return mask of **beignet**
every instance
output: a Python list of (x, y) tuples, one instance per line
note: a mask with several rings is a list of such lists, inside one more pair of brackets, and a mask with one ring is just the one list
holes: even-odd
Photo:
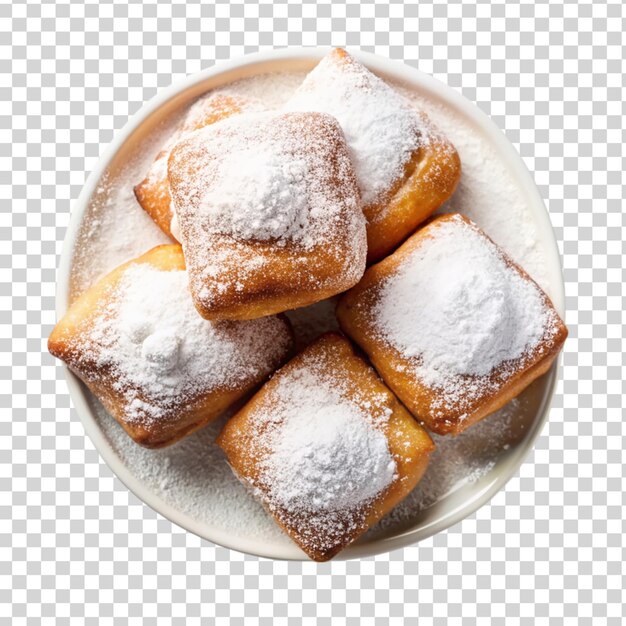
[(239, 115), (195, 132), (173, 148), (168, 167), (170, 187), (178, 218), (193, 299), (201, 315), (209, 319), (250, 319), (308, 305), (343, 291), (357, 283), (365, 269), (366, 247), (365, 221), (360, 207), (358, 191), (343, 134), (336, 120), (329, 115), (317, 113), (261, 113)]
[(82, 379), (110, 413), (136, 442), (148, 447), (158, 447), (168, 445), (203, 426), (262, 381), (283, 362), (291, 348), (292, 338), (288, 321), (281, 317), (270, 317), (254, 321), (213, 323), (200, 318), (191, 300), (181, 247), (173, 244), (157, 247), (138, 258), (122, 265), (104, 277), (73, 303), (53, 330), (48, 342), (49, 352), (62, 360)]
[(451, 196), (459, 180), (461, 171), (460, 160), (454, 147), (424, 114), (414, 109), (409, 101), (353, 58), (344, 49), (335, 49), (326, 56), (307, 76), (302, 84), (285, 106), (285, 110), (318, 111), (330, 114), (337, 118), (343, 128), (355, 169), (363, 203), (363, 210), (367, 219), (368, 263), (382, 258), (414, 231), (418, 225)]
[(537, 284), (470, 220), (458, 214), (439, 216), (407, 240), (396, 252), (368, 270), (360, 283), (340, 299), (337, 312), (341, 327), (368, 355), (381, 376), (409, 410), (431, 430), (439, 434), (457, 434), (501, 407), (549, 369), (565, 341), (567, 330), (548, 297)]
[(233, 470), (244, 483), (248, 485), (281, 527), (309, 557), (317, 561), (330, 559), (386, 514), (414, 488), (426, 469), (434, 444), (426, 432), (409, 414), (366, 362), (355, 353), (349, 341), (334, 332), (321, 337), (285, 366), (226, 424), (216, 443), (224, 450)]
[(174, 240), (178, 240), (178, 234), (177, 221), (171, 203), (171, 199), (167, 177), (167, 163), (171, 149), (180, 140), (194, 131), (238, 113), (246, 109), (259, 106), (239, 96), (217, 91), (201, 96), (190, 108), (177, 129), (157, 156), (143, 181), (134, 187), (135, 195), (139, 203), (161, 229)]

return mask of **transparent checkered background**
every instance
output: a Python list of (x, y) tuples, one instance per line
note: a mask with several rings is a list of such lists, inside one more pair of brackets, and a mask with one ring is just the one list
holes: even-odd
[[(0, 310), (1, 375), (0, 624), (157, 624), (157, 615), (177, 624), (222, 623), (375, 625), (421, 619), (420, 625), (484, 623), (489, 615), (493, 624), (621, 624), (624, 616), (624, 443), (624, 239), (624, 12), (619, 2), (510, 3), (409, 2), (239, 3), (181, 2), (163, 4), (111, 1), (26, 3), (1, 1), (1, 175)], [(549, 421), (532, 455), (504, 490), (473, 516), (420, 545), (370, 559), (325, 564), (273, 562), (221, 549), (170, 524), (131, 495), (100, 460), (72, 408), (60, 368), (45, 351), (45, 340), (54, 323), (55, 273), (72, 203), (102, 150), (141, 104), (176, 79), (224, 59), (271, 47), (318, 44), (353, 46), (407, 62), (453, 86), (488, 113), (518, 147), (547, 202), (563, 256), (570, 333), (560, 383)]]

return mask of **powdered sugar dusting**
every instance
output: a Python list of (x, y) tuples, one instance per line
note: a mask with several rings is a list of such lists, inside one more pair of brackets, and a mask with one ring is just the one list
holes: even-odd
[(350, 56), (341, 56), (335, 51), (326, 56), (307, 77), (291, 99), (285, 105), (286, 110), (327, 112), (337, 118), (345, 134), (355, 168), (363, 202), (366, 206), (384, 201), (396, 184), (405, 176), (405, 168), (421, 145), (429, 140), (427, 130), (416, 111), (406, 99)]
[(291, 511), (340, 511), (362, 506), (380, 494), (393, 480), (396, 468), (381, 427), (389, 416), (389, 409), (372, 418), (363, 408), (343, 395), (338, 389), (335, 381), (326, 380), (318, 373), (302, 369), (281, 378), (271, 397), (273, 401), (271, 409), (254, 413), (254, 419), (258, 424), (262, 445), (271, 451), (261, 462), (260, 482), (268, 491), (268, 497), (273, 505)]
[(185, 247), (198, 244), (185, 234), (185, 224), (199, 222), (206, 232), (231, 236), (239, 240), (274, 241), (277, 245), (296, 244), (307, 250), (324, 243), (348, 212), (359, 213), (359, 199), (347, 151), (340, 149), (344, 138), (336, 121), (325, 114), (244, 114), (199, 131), (176, 147), (169, 165), (171, 189)]
[(259, 111), (264, 109), (264, 105), (258, 99), (241, 95), (226, 86), (212, 90), (194, 100), (182, 114), (178, 116), (178, 120), (174, 129), (163, 141), (159, 157), (164, 157), (167, 165), (167, 157), (174, 146), (191, 133), (198, 129), (244, 110), (249, 111)]
[[(134, 185), (149, 171), (158, 176), (158, 167), (166, 168), (168, 159), (155, 159), (169, 145), (171, 137), (178, 137), (177, 133), (194, 104), (201, 100), (196, 100), (164, 120), (150, 133), (126, 145), (124, 151), (114, 161), (100, 180), (87, 208), (80, 228), (71, 268), (70, 302), (75, 299), (97, 280), (121, 264), (146, 252), (158, 244), (172, 243), (138, 203), (133, 190)], [(300, 83), (305, 73), (296, 72), (259, 75), (210, 92), (206, 97), (217, 92), (224, 92), (251, 102), (261, 98), (259, 107), (278, 108)]]
[(411, 368), (425, 385), (442, 392), (440, 402), (443, 407), (463, 405), (497, 387), (519, 369), (520, 362), (543, 341), (551, 341), (558, 328), (558, 319), (535, 284), (522, 277), (517, 270), (508, 265), (502, 253), (473, 226), (457, 216), (449, 220), (434, 223), (430, 228), (430, 233), (381, 287), (373, 313), (377, 332), (411, 362)]
[(288, 524), (303, 544), (317, 550), (329, 550), (344, 543), (356, 531), (360, 529), (373, 501), (383, 493), (397, 477), (395, 461), (391, 453), (383, 430), (391, 413), (384, 397), (363, 398), (359, 391), (348, 387), (334, 372), (328, 373), (324, 359), (305, 353), (300, 367), (280, 374), (276, 385), (249, 416), (255, 458), (259, 471), (256, 477), (246, 479), (257, 495), (271, 511)]
[(170, 415), (173, 408), (184, 405), (209, 392), (219, 389), (232, 389), (271, 372), (288, 349), (290, 338), (285, 326), (276, 318), (269, 317), (247, 322), (215, 324), (200, 318), (189, 295), (187, 274), (183, 271), (161, 271), (148, 264), (136, 264), (128, 268), (89, 328), (82, 336), (80, 347), (86, 361), (100, 369), (113, 370), (116, 381), (113, 387), (124, 396), (127, 419), (131, 422), (149, 423)]
[(262, 110), (262, 105), (257, 99), (247, 99), (231, 92), (226, 88), (220, 88), (207, 93), (196, 100), (182, 117), (178, 126), (171, 134), (164, 143), (161, 151), (150, 167), (145, 178), (145, 183), (150, 189), (150, 194), (154, 201), (167, 202), (172, 216), (170, 228), (171, 234), (176, 240), (180, 241), (177, 218), (174, 205), (171, 201), (167, 176), (167, 164), (172, 148), (195, 130), (211, 124), (243, 110), (254, 111)]
[(241, 96), (226, 87), (222, 87), (211, 91), (197, 99), (191, 106), (185, 115), (182, 122), (179, 136), (173, 138), (170, 148), (184, 136), (205, 125), (222, 119), (230, 115), (244, 110), (249, 111), (259, 111), (265, 108), (262, 102), (255, 98)]

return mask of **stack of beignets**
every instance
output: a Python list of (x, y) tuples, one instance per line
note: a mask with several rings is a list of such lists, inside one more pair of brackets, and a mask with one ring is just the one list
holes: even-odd
[[(459, 214), (441, 217), (416, 230), (453, 192), (461, 175), (459, 156), (450, 142), (405, 98), (342, 50), (334, 50), (319, 63), (281, 110), (262, 111), (259, 104), (222, 90), (203, 95), (190, 109), (134, 191), (138, 201), (165, 233), (181, 243), (158, 247), (114, 270), (76, 299), (49, 337), (49, 350), (79, 376), (135, 441), (151, 448), (168, 445), (202, 427), (277, 372), (224, 427), (217, 441), (235, 472), (300, 548), (314, 560), (329, 560), (401, 501), (424, 475), (434, 444), (419, 422), (438, 434), (456, 434), (503, 405), (551, 366), (568, 332), (543, 291), (473, 223)], [(336, 311), (342, 330), (366, 353), (363, 357), (341, 333), (325, 334), (278, 371), (293, 348), (293, 332), (284, 312), (343, 293)], [(366, 271), (366, 263), (379, 260), (405, 241), (395, 252)]]

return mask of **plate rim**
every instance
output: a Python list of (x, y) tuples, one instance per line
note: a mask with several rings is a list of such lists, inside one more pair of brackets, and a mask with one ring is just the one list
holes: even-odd
[[(287, 61), (309, 62), (313, 65), (333, 48), (328, 46), (275, 49), (251, 54), (221, 62), (175, 82), (160, 91), (133, 114), (101, 154), (73, 206), (62, 249), (57, 278), (55, 309), (57, 320), (64, 314), (69, 300), (72, 262), (81, 225), (90, 199), (109, 164), (133, 132), (149, 117), (169, 101), (201, 84), (233, 71)], [(506, 156), (507, 166), (512, 169), (517, 180), (525, 184), (525, 192), (530, 195), (534, 222), (541, 230), (555, 266), (551, 267), (551, 299), (560, 315), (564, 317), (565, 293), (560, 252), (547, 209), (538, 188), (522, 158), (513, 145), (486, 113), (450, 86), (406, 63), (370, 53), (348, 48), (349, 52), (375, 73), (386, 75), (407, 84), (418, 85), (459, 109), (489, 137), (498, 151)], [(168, 504), (144, 486), (119, 458), (94, 416), (91, 395), (81, 380), (62, 364), (72, 402), (89, 438), (112, 473), (141, 501), (174, 524), (212, 543), (245, 554), (278, 560), (310, 561), (294, 544), (282, 546), (269, 544), (271, 549), (264, 549), (264, 540), (238, 537), (234, 540), (225, 532), (198, 521)], [(474, 513), (492, 499), (518, 471), (530, 452), (546, 421), (554, 398), (562, 357), (560, 356), (545, 377), (549, 377), (543, 399), (533, 423), (513, 453), (499, 463), (499, 471), (490, 478), (491, 472), (478, 481), (482, 488), (468, 502), (426, 525), (391, 536), (351, 545), (339, 554), (334, 560), (370, 557), (415, 544), (456, 524)]]

